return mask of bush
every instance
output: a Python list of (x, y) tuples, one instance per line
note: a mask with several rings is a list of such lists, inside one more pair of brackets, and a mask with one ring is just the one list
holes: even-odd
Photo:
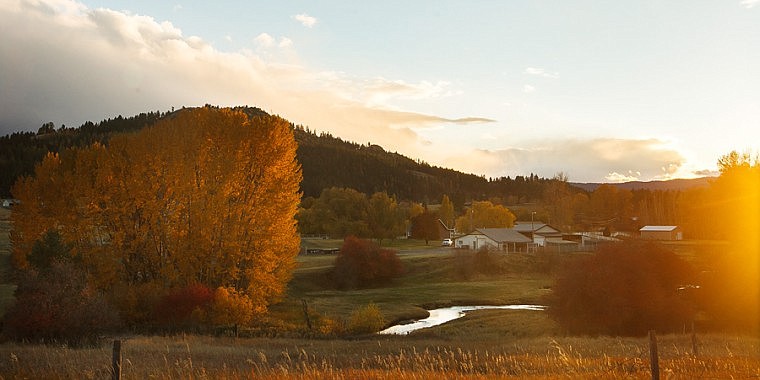
[(213, 325), (219, 326), (228, 325), (247, 325), (252, 319), (254, 312), (253, 303), (248, 296), (235, 290), (234, 288), (220, 287), (216, 289), (211, 306), (210, 321)]
[(16, 295), (16, 301), (6, 313), (3, 319), (3, 332), (6, 337), (18, 341), (27, 341), (45, 343), (61, 343), (73, 346), (97, 345), (100, 335), (115, 330), (120, 326), (118, 314), (102, 296), (88, 287), (84, 273), (77, 268), (72, 263), (53, 260), (46, 271), (29, 270), (21, 273)]
[(383, 249), (376, 244), (370, 241), (350, 236), (345, 239), (335, 261), (333, 272), (333, 276), (336, 286), (341, 289), (347, 289), (361, 287), (368, 287), (386, 284), (403, 273), (403, 266), (395, 250)]
[(206, 318), (208, 308), (212, 303), (214, 298), (214, 294), (207, 286), (200, 284), (194, 284), (181, 288), (174, 289), (164, 296), (163, 296), (154, 310), (156, 322), (165, 327), (174, 330), (196, 329), (201, 326)]
[(548, 314), (571, 333), (621, 335), (644, 335), (649, 330), (653, 329), (659, 332), (671, 332), (681, 329), (684, 323), (691, 320), (693, 309), (691, 302), (678, 294), (678, 287), (693, 283), (693, 272), (690, 266), (672, 252), (655, 243), (629, 242), (604, 246), (595, 254), (570, 263), (560, 274), (553, 288), (553, 293), (548, 300)]
[(371, 334), (381, 330), (385, 325), (385, 320), (379, 308), (374, 303), (370, 303), (353, 311), (349, 319), (347, 329), (350, 334)]
[(477, 274), (492, 275), (501, 273), (503, 269), (499, 259), (498, 253), (492, 251), (486, 247), (483, 247), (474, 252), (469, 250), (458, 250), (456, 253), (456, 265), (455, 270), (458, 278), (468, 280)]

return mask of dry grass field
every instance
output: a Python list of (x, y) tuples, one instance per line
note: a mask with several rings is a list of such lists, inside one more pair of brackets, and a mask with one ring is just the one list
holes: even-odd
[[(578, 337), (551, 337), (545, 336), (484, 341), (420, 337), (369, 337), (351, 340), (318, 340), (263, 338), (241, 339), (192, 336), (158, 337), (127, 337), (123, 342), (123, 379), (432, 379), (488, 379), (492, 378), (541, 379), (649, 379), (650, 375), (647, 338)], [(670, 335), (659, 338), (661, 379), (751, 379), (760, 377), (760, 339), (717, 335), (700, 336), (699, 354), (693, 356), (689, 337)], [(4, 344), (0, 346), (0, 379), (101, 379), (109, 377), (112, 351), (108, 343), (99, 348), (81, 349), (51, 346)]]

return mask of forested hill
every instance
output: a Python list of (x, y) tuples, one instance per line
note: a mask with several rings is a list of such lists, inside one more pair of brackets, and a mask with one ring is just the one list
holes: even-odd
[[(659, 181), (634, 181), (621, 183), (607, 184), (605, 185), (611, 185), (620, 189), (633, 190), (638, 190), (642, 189), (668, 191), (668, 190), (677, 191), (686, 190), (698, 187), (706, 187), (709, 185), (710, 181), (715, 179), (715, 177), (700, 177), (702, 178), (686, 179), (675, 179)], [(601, 183), (570, 183), (570, 185), (592, 192), (601, 186), (606, 184)]]
[[(296, 139), (299, 145), (297, 154), (303, 170), (302, 190), (305, 196), (317, 197), (325, 187), (347, 187), (369, 194), (383, 190), (401, 200), (437, 203), (445, 193), (458, 205), (473, 199), (501, 198), (510, 203), (534, 201), (542, 196), (544, 187), (549, 180), (533, 175), (524, 177), (488, 179), (484, 177), (429, 165), (386, 150), (376, 145), (363, 145), (344, 141), (327, 133), (316, 133), (303, 126), (293, 126)], [(130, 117), (119, 116), (96, 123), (88, 122), (77, 128), (55, 127), (52, 122), (44, 124), (37, 132), (14, 133), (0, 138), (0, 197), (10, 197), (10, 188), (18, 177), (32, 173), (37, 162), (41, 161), (48, 151), (57, 152), (65, 148), (90, 145), (95, 142), (107, 144), (109, 137), (116, 133), (129, 133), (150, 125), (164, 117), (171, 117), (172, 112), (149, 112)], [(251, 117), (265, 112), (257, 108), (241, 107)]]

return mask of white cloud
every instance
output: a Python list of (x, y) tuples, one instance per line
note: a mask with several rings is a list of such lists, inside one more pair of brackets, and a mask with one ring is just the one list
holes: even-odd
[[(633, 140), (601, 138), (583, 140), (577, 139), (560, 139), (522, 142), (520, 146), (494, 150), (462, 151), (455, 156), (447, 156), (442, 160), (450, 162), (463, 162), (462, 170), (477, 173), (488, 173), (493, 176), (526, 175), (533, 173), (543, 177), (551, 177), (559, 172), (567, 173), (571, 182), (599, 182), (604, 179), (611, 181), (664, 179), (662, 167), (674, 172), (681, 168), (685, 161), (684, 157), (661, 141), (655, 139)], [(582, 172), (574, 172), (575, 168)]]
[(311, 28), (312, 27), (317, 23), (317, 19), (304, 13), (292, 16), (295, 20), (299, 21), (303, 26)]
[(527, 74), (544, 77), (547, 78), (555, 79), (559, 78), (559, 73), (555, 72), (549, 72), (542, 68), (527, 67), (524, 72)]
[(287, 48), (292, 46), (293, 42), (292, 40), (286, 37), (281, 37), (279, 43), (278, 42), (278, 47), (283, 48)]
[(279, 41), (274, 37), (267, 33), (262, 33), (254, 38), (254, 42), (259, 48), (263, 50), (274, 47), (283, 48), (289, 48), (293, 45), (293, 41), (289, 38), (285, 37), (280, 37)]
[[(153, 18), (105, 9), (90, 9), (72, 0), (12, 0), (0, 4), (0, 22), (6, 31), (0, 49), (0, 83), (4, 84), (0, 104), (0, 134), (22, 130), (34, 130), (47, 121), (76, 127), (86, 120), (97, 121), (117, 115), (132, 115), (152, 110), (167, 110), (175, 107), (214, 104), (222, 106), (251, 105), (282, 116), (295, 123), (307, 125), (313, 130), (326, 131), (351, 141), (371, 141), (412, 157), (426, 157), (421, 150), (426, 143), (415, 130), (435, 125), (489, 122), (484, 118), (452, 118), (393, 109), (380, 104), (397, 98), (414, 99), (447, 95), (455, 92), (446, 81), (421, 82), (414, 84), (388, 79), (366, 79), (337, 75), (330, 79), (324, 74), (296, 64), (273, 61), (269, 55), (259, 55), (258, 51), (220, 52), (199, 37), (183, 37), (182, 31), (167, 22), (157, 23)], [(262, 33), (254, 39), (259, 48), (292, 46), (291, 40)]]
[(522, 91), (525, 93), (532, 93), (536, 90), (534, 86), (525, 84), (522, 88)]
[(754, 7), (759, 3), (760, 3), (760, 0), (743, 0), (739, 3), (746, 8), (750, 9)]
[(638, 172), (629, 171), (627, 175), (622, 174), (615, 172), (609, 173), (605, 178), (608, 182), (615, 183), (619, 183), (635, 181), (639, 181), (640, 179), (641, 173), (637, 171)]
[(262, 33), (260, 34), (254, 38), (254, 41), (258, 46), (263, 47), (270, 47), (274, 44), (275, 40), (272, 36), (267, 33)]

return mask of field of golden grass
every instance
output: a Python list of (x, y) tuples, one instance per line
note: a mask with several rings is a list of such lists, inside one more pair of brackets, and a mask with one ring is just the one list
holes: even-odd
[[(519, 379), (648, 379), (650, 375), (647, 338), (575, 337), (545, 337), (483, 341), (466, 340), (462, 341), (423, 337), (368, 337), (351, 340), (316, 340), (265, 338), (240, 339), (193, 336), (155, 337), (136, 336), (123, 339), (123, 379), (429, 379), (433, 378), (460, 379), (514, 378)], [(659, 337), (660, 373), (662, 379), (750, 379), (760, 377), (760, 338), (721, 335), (700, 336), (699, 354), (691, 354), (691, 342), (688, 336), (670, 335)], [(112, 351), (109, 343), (97, 348), (77, 349), (55, 346), (3, 344), (0, 348), (0, 379), (101, 379), (109, 377)]]

